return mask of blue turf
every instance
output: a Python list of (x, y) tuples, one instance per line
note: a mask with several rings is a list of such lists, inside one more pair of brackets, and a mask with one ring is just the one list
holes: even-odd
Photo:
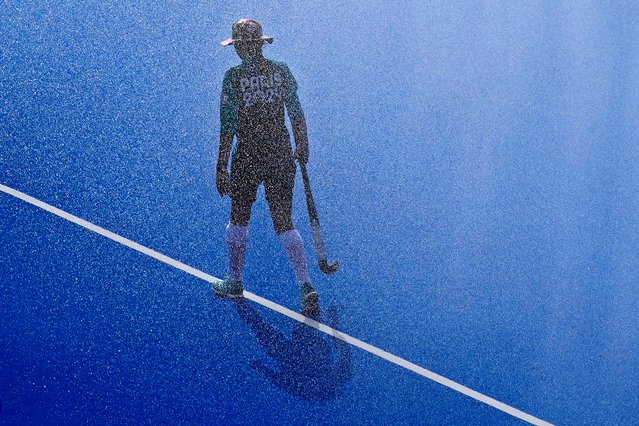
[[(214, 185), (219, 93), (223, 71), (238, 62), (232, 50), (218, 47), (236, 18), (249, 15), (263, 21), (266, 33), (276, 37), (266, 56), (286, 60), (297, 78), (311, 138), (310, 174), (331, 258), (339, 258), (344, 268), (333, 277), (322, 276), (316, 268), (299, 179), (295, 191), (295, 218), (309, 250), (313, 279), (322, 296), (323, 319), (336, 318), (344, 331), (531, 414), (559, 424), (633, 424), (639, 407), (639, 292), (639, 216), (639, 124), (639, 54), (634, 35), (639, 9), (635, 4), (544, 4), (491, 1), (477, 5), (411, 1), (398, 8), (387, 2), (280, 2), (267, 8), (243, 2), (224, 5), (139, 2), (134, 6), (91, 1), (79, 5), (21, 2), (1, 9), (0, 182), (218, 277), (226, 272), (225, 228), (230, 202), (217, 196)], [(513, 418), (352, 347), (339, 364), (339, 343), (256, 305), (238, 306), (213, 297), (207, 284), (4, 194), (0, 196), (0, 423), (233, 423), (510, 424)], [(261, 192), (251, 224), (245, 288), (292, 309), (299, 309), (294, 277), (276, 237)], [(312, 368), (299, 363), (304, 355), (314, 360)], [(278, 359), (272, 347), (284, 347)]]

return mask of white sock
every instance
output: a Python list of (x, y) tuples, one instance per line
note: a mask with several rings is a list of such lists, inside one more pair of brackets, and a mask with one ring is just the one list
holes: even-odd
[(244, 261), (247, 248), (248, 227), (229, 223), (226, 229), (226, 236), (229, 255), (229, 272), (230, 278), (234, 281), (242, 281), (243, 277)]
[(306, 253), (301, 236), (296, 229), (292, 229), (281, 234), (280, 238), (285, 251), (294, 270), (298, 281), (301, 284), (306, 282), (310, 282), (307, 266)]

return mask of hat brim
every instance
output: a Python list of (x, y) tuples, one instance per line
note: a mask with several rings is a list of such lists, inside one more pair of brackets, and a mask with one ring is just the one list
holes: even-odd
[(237, 39), (229, 38), (222, 41), (221, 44), (223, 46), (227, 46), (232, 45), (236, 42), (252, 42), (263, 41), (261, 42), (272, 44), (273, 42), (273, 37), (267, 36), (262, 36), (261, 38), (257, 39)]

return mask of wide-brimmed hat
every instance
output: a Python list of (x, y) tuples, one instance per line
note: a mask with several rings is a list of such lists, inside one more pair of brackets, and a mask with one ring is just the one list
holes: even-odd
[(273, 43), (273, 37), (263, 36), (262, 27), (258, 21), (251, 19), (240, 19), (233, 24), (232, 29), (232, 38), (225, 39), (221, 43), (222, 46), (226, 46), (234, 44), (236, 42), (254, 42)]

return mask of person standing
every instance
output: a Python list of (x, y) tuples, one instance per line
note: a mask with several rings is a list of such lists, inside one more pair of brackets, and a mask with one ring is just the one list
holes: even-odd
[[(311, 283), (308, 272), (306, 254), (303, 241), (292, 220), (293, 189), (296, 171), (295, 159), (304, 165), (308, 162), (309, 150), (306, 121), (297, 93), (297, 83), (285, 62), (271, 60), (264, 57), (262, 50), (264, 44), (273, 42), (273, 38), (264, 36), (260, 23), (251, 19), (241, 19), (232, 24), (232, 38), (221, 41), (223, 46), (233, 45), (242, 62), (225, 73), (220, 104), (220, 138), (216, 172), (216, 187), (221, 196), (229, 195), (231, 199), (231, 212), (226, 234), (229, 256), (229, 276), (223, 281), (214, 283), (214, 290), (218, 295), (235, 298), (242, 297), (244, 261), (247, 249), (248, 231), (252, 205), (256, 200), (258, 188), (263, 184), (274, 228), (279, 237), (299, 283), (302, 312), (318, 307), (319, 295)], [(285, 123), (285, 111), (289, 117), (295, 142), (295, 151), (293, 151), (289, 133)], [(233, 147), (230, 173), (228, 167)], [(238, 141), (233, 148), (234, 137)]]

